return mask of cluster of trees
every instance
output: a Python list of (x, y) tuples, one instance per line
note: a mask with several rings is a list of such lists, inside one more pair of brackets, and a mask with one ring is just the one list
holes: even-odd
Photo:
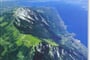
[[(24, 35), (21, 35), (19, 31), (17, 30), (13, 24), (14, 20), (13, 15), (12, 17), (12, 13), (8, 12), (6, 14), (6, 12), (0, 15), (0, 60), (26, 60), (27, 58), (27, 60), (31, 57), (27, 57), (32, 55), (30, 54), (33, 52), (32, 47), (30, 46), (28, 46), (27, 42), (23, 42), (21, 41), (21, 37), (24, 37)], [(28, 39), (31, 37), (33, 37), (32, 39), (34, 39), (34, 37), (32, 36), (30, 34), (30, 37)], [(28, 38), (26, 37), (22, 39)], [(26, 40), (30, 42), (32, 41)], [(32, 51), (32, 52), (30, 51), (31, 49)], [(22, 44), (23, 43), (25, 44)], [(21, 44), (23, 45), (20, 45)]]

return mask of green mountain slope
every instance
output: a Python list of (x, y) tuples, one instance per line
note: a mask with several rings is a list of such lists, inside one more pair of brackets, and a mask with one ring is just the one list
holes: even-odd
[[(25, 47), (26, 50), (24, 51), (28, 52), (27, 51), (32, 53), (29, 54), (31, 55), (33, 53), (35, 46), (39, 45), (40, 42), (42, 42), (42, 40), (35, 36), (33, 36), (30, 34), (24, 34), (19, 31), (14, 25), (13, 22), (14, 22), (14, 18), (11, 12), (3, 12), (5, 13), (1, 14), (0, 19), (0, 60), (24, 60), (25, 58), (24, 57), (25, 55), (24, 54), (25, 52), (23, 51)], [(49, 43), (52, 45), (58, 45), (56, 43), (52, 43), (50, 42), (54, 42), (52, 41), (47, 42)], [(31, 48), (31, 51), (30, 50)]]
[(16, 8), (16, 9), (4, 11), (0, 14), (0, 60), (81, 60), (87, 60), (87, 48), (76, 39), (73, 38), (66, 30), (66, 28), (64, 24), (57, 13), (54, 9), (46, 8)]

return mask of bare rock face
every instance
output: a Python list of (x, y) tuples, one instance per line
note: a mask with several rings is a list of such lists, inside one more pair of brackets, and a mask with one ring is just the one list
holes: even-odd
[[(44, 38), (42, 39), (47, 38), (51, 38), (58, 41), (56, 42), (60, 42), (57, 40), (61, 40), (61, 38), (62, 37), (58, 36), (57, 31), (61, 30), (58, 28), (60, 26), (56, 27), (57, 25), (56, 21), (54, 25), (53, 22), (54, 24), (54, 21), (50, 21), (49, 19), (44, 16), (47, 16), (43, 14), (45, 13), (41, 13), (37, 11), (33, 10), (29, 8), (18, 8), (15, 12), (14, 16), (15, 14), (15, 22), (14, 23), (16, 27), (20, 30), (20, 32), (27, 34), (31, 34), (35, 36), (38, 36), (40, 38)], [(53, 28), (52, 26), (53, 24)], [(55, 31), (57, 32), (54, 32)]]
[(39, 45), (34, 48), (35, 52), (34, 51), (33, 59), (31, 60), (87, 60), (87, 48), (82, 44), (75, 39), (71, 36), (69, 36), (69, 34), (66, 30), (66, 28), (64, 24), (56, 12), (49, 12), (52, 10), (48, 9), (37, 9), (35, 10), (31, 8), (18, 8), (15, 12), (14, 16), (15, 18), (14, 24), (18, 30), (22, 33), (26, 34), (30, 34), (39, 38), (43, 40), (44, 39), (51, 39), (59, 45), (60, 46), (53, 46), (46, 42), (41, 42)]
[(33, 58), (33, 60), (81, 60), (79, 59), (83, 60), (87, 60), (87, 59), (83, 54), (76, 50), (69, 49), (68, 47), (64, 46), (52, 46), (49, 44), (45, 42), (40, 43), (38, 46), (35, 47), (35, 52)]
[[(27, 34), (31, 34), (42, 38), (44, 37), (48, 37), (47, 34), (49, 34), (47, 30), (45, 29), (43, 24), (42, 21), (43, 20), (46, 22), (44, 18), (39, 14), (35, 11), (29, 8), (18, 8), (15, 13), (15, 17), (16, 21), (15, 19), (15, 24), (20, 31)], [(44, 32), (46, 33), (41, 33)], [(39, 34), (39, 35), (38, 36), (38, 34)]]

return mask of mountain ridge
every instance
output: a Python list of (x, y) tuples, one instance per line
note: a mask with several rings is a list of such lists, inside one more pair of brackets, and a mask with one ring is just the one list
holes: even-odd
[[(40, 8), (42, 9), (36, 8), (34, 11), (33, 8), (28, 8), (24, 7), (22, 8), (17, 8), (17, 9), (13, 11), (15, 12), (9, 11), (9, 13), (6, 13), (6, 11), (3, 15), (3, 12), (0, 16), (0, 31), (2, 31), (0, 38), (1, 41), (0, 46), (0, 48), (3, 50), (0, 50), (0, 59), (2, 60), (6, 60), (8, 57), (8, 60), (81, 60), (79, 59), (83, 60), (87, 60), (87, 48), (80, 42), (78, 41), (80, 40), (75, 39), (71, 34), (67, 32), (63, 22), (60, 19), (57, 13), (54, 13), (54, 10), (50, 9), (46, 8), (48, 9)], [(6, 22), (9, 24), (4, 24), (2, 23)], [(42, 13), (39, 12), (43, 11), (42, 12)], [(51, 11), (50, 13), (48, 12)], [(59, 23), (61, 24), (56, 24)], [(52, 12), (53, 10), (53, 14)], [(13, 57), (10, 57), (11, 56)]]

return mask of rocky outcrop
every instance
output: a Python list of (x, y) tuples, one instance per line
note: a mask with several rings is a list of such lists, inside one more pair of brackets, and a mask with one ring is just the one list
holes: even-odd
[(49, 44), (45, 42), (40, 43), (38, 46), (35, 47), (35, 52), (33, 58), (33, 60), (81, 60), (79, 59), (83, 60), (87, 60), (87, 58), (85, 58), (85, 56), (83, 54), (76, 50), (69, 49), (68, 47), (60, 45), (61, 46), (52, 46)]
[(48, 38), (52, 38), (50, 39), (56, 40), (57, 44), (59, 41), (60, 39), (61, 41), (61, 37), (56, 34), (56, 32), (53, 32), (56, 30), (51, 29), (52, 25), (50, 24), (54, 24), (46, 18), (44, 16), (42, 12), (42, 14), (36, 11), (29, 8), (18, 8), (15, 12), (14, 17), (15, 15), (15, 22), (14, 23), (16, 27), (20, 30), (20, 32), (27, 34), (31, 34), (38, 37), (43, 39)]
[[(37, 10), (39, 9), (35, 10), (30, 8), (20, 8), (16, 9), (14, 16), (15, 18), (14, 24), (19, 31), (24, 34), (30, 34), (39, 38), (43, 41), (45, 39), (51, 39), (59, 45), (60, 46), (53, 46), (46, 42), (42, 42), (37, 46), (35, 46), (34, 51), (35, 49), (34, 54), (32, 57), (34, 58), (31, 60), (87, 60), (87, 50), (86, 50), (87, 48), (86, 47), (71, 36), (68, 35), (68, 33), (65, 28), (64, 24), (60, 18), (56, 16), (59, 16), (55, 13), (56, 14), (51, 14), (49, 10), (46, 10), (46, 11), (42, 9), (43, 10)], [(48, 13), (45, 12), (47, 11)], [(58, 18), (60, 19), (57, 19)], [(59, 25), (60, 24), (62, 25)]]

